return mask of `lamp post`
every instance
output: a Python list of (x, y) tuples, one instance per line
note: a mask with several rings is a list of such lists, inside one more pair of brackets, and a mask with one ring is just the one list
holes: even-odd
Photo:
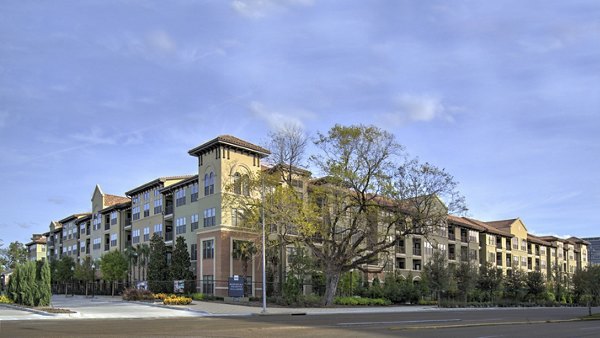
[(262, 190), (261, 194), (262, 204), (261, 212), (262, 224), (262, 268), (263, 266), (262, 273), (262, 313), (267, 313), (266, 302), (266, 250), (265, 227), (265, 214), (264, 210), (265, 196), (264, 175), (262, 178)]
[(91, 266), (93, 274), (92, 275), (92, 294), (91, 298), (94, 298), (95, 290), (95, 267), (96, 269), (95, 263), (92, 263), (92, 266)]

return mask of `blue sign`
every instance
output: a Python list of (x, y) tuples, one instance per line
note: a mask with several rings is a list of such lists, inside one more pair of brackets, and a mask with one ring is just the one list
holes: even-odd
[(228, 296), (231, 297), (244, 297), (244, 278), (237, 275), (228, 278)]

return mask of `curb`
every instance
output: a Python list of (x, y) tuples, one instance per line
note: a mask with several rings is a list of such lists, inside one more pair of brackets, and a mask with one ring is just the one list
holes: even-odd
[(22, 307), (18, 305), (2, 303), (0, 307), (12, 308), (11, 309), (29, 312), (40, 315), (44, 316), (53, 317), (57, 317), (57, 315), (64, 314), (73, 314), (71, 313), (49, 313), (44, 311), (26, 307)]
[(444, 325), (421, 326), (401, 327), (390, 327), (389, 330), (412, 330), (435, 329), (458, 328), (476, 327), (499, 326), (511, 325), (534, 324), (561, 323), (566, 322), (574, 322), (583, 321), (582, 319), (576, 318), (574, 319), (566, 319), (548, 320), (526, 321), (501, 322), (499, 323), (476, 323), (466, 324)]

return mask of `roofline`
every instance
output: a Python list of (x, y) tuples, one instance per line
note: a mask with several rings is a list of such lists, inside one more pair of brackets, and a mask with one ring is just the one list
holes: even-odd
[[(212, 147), (218, 144), (222, 144), (230, 146), (236, 148), (244, 150), (261, 155), (261, 157), (266, 157), (271, 154), (269, 150), (263, 148), (255, 145), (258, 149), (253, 149), (248, 147), (224, 140), (221, 138), (224, 136), (229, 136), (227, 135), (222, 135), (208, 141), (200, 145), (189, 150), (188, 154), (192, 156), (196, 156), (204, 150)], [(251, 143), (246, 141), (239, 139), (244, 142)]]
[(170, 191), (177, 188), (184, 186), (185, 186), (198, 180), (199, 179), (199, 175), (195, 174), (197, 175), (193, 175), (190, 177), (174, 184), (164, 187), (160, 190), (162, 194), (163, 191)]
[(164, 183), (169, 180), (186, 179), (192, 176), (193, 175), (182, 175), (178, 176), (160, 177), (148, 182), (141, 185), (126, 192), (125, 194), (130, 197), (134, 194), (136, 194), (149, 188), (156, 185), (160, 185), (160, 183)]
[(99, 212), (101, 213), (105, 213), (114, 209), (118, 209), (116, 210), (123, 209), (127, 209), (127, 207), (130, 207), (132, 203), (131, 200), (130, 201), (118, 203), (100, 210)]

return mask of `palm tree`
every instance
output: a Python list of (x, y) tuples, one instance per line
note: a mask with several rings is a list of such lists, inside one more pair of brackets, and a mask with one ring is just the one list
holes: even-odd
[[(143, 270), (143, 277), (140, 277), (141, 280), (146, 280), (146, 273), (148, 260), (150, 253), (150, 248), (148, 244), (144, 243), (139, 246), (137, 250), (140, 258), (141, 260), (140, 265), (142, 266)], [(141, 273), (140, 276), (142, 276)]]
[[(242, 275), (244, 279), (244, 284), (247, 278), (248, 264), (257, 251), (255, 246), (253, 242), (247, 241), (234, 241), (233, 251), (232, 253), (233, 257), (242, 260)], [(247, 287), (249, 287), (245, 284), (244, 291), (245, 295), (248, 294)]]
[(132, 283), (135, 279), (135, 271), (134, 266), (137, 265), (137, 261), (138, 255), (136, 248), (130, 245), (125, 248), (125, 256), (127, 257), (128, 263), (128, 274), (129, 282)]

